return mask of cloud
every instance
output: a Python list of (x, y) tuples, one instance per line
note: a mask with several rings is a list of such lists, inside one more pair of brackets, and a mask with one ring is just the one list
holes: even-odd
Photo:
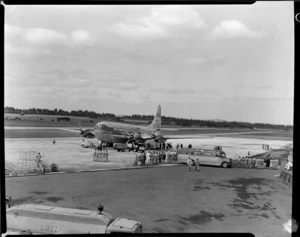
[(203, 20), (196, 11), (191, 8), (187, 6), (158, 6), (153, 8), (152, 8), (149, 15), (144, 17), (136, 18), (128, 18), (123, 22), (118, 22), (113, 25), (111, 30), (118, 34), (122, 37), (129, 39), (136, 40), (149, 40), (167, 38), (173, 36), (181, 36), (183, 32), (193, 30), (199, 30), (207, 28)]
[(90, 79), (90, 75), (88, 71), (85, 69), (78, 69), (80, 68), (72, 70), (59, 69), (44, 71), (40, 74), (49, 75), (54, 75), (59, 78), (59, 80), (63, 79), (64, 78), (76, 79), (77, 78), (82, 79), (86, 79), (86, 80)]
[(137, 96), (136, 101), (140, 101), (138, 102), (142, 101), (144, 102), (147, 101), (152, 101), (151, 94), (150, 92), (145, 91), (141, 91)]
[(162, 87), (155, 89), (152, 91), (158, 92), (174, 94), (179, 94), (177, 93), (184, 94), (196, 93), (197, 91), (193, 89), (187, 88), (176, 88), (172, 86), (162, 86)]
[(72, 32), (71, 31), (71, 35), (70, 37), (73, 42), (81, 44), (79, 43), (82, 43), (86, 42), (90, 39), (90, 35), (87, 31), (81, 30), (76, 30)]
[(267, 84), (269, 85), (265, 85), (255, 86), (252, 88), (256, 89), (269, 89), (274, 88), (274, 85)]
[(87, 31), (81, 30), (76, 30), (72, 31), (69, 35), (62, 32), (56, 31), (51, 29), (41, 28), (24, 28), (12, 25), (5, 24), (5, 51), (6, 55), (11, 55), (18, 54), (22, 56), (34, 57), (47, 54), (55, 54), (54, 51), (56, 50), (60, 52), (74, 46), (94, 45), (97, 44), (98, 40), (97, 38), (90, 35)]
[(97, 85), (98, 86), (104, 89), (111, 89), (119, 92), (124, 91), (124, 92), (136, 90), (140, 88), (139, 82), (137, 80), (121, 78), (111, 78), (113, 79), (98, 80), (96, 81)]
[(199, 65), (207, 62), (207, 59), (202, 58), (198, 57), (199, 58), (191, 58), (185, 59), (185, 63), (191, 65)]
[(136, 82), (132, 81), (123, 81), (115, 84), (115, 88), (120, 89), (118, 90), (123, 90), (128, 91), (135, 90), (139, 88), (139, 86)]
[(113, 26), (112, 30), (117, 33), (124, 38), (142, 40), (150, 40), (160, 38), (166, 38), (167, 34), (165, 30), (157, 27), (153, 25), (138, 25), (133, 22), (131, 23), (124, 23), (120, 22), (122, 23), (117, 23)]
[(64, 43), (68, 40), (68, 36), (66, 34), (56, 31), (50, 29), (38, 28), (23, 28), (11, 25), (5, 24), (5, 40), (6, 38), (8, 43), (15, 43), (42, 44), (49, 44)]
[(221, 21), (219, 25), (215, 26), (211, 31), (208, 36), (211, 39), (221, 40), (228, 39), (240, 39), (244, 38), (253, 39), (260, 39), (265, 37), (266, 33), (262, 31), (256, 31), (251, 29), (247, 26), (241, 22), (237, 20), (223, 20), (225, 21)]
[(42, 44), (49, 44), (64, 43), (66, 42), (68, 38), (67, 35), (56, 31), (47, 29), (39, 28), (34, 28), (30, 29), (24, 30), (23, 36), (24, 34), (24, 40), (29, 41), (27, 42), (32, 43), (37, 44), (35, 43)]
[(192, 66), (200, 66), (206, 68), (214, 68), (218, 67), (222, 65), (227, 61), (225, 57), (221, 56), (218, 56), (214, 57), (204, 58), (200, 57), (188, 58), (184, 59), (184, 63), (185, 63)]

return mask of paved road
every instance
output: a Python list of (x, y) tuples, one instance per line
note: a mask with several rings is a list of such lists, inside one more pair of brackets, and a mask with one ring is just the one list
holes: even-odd
[(195, 171), (187, 172), (187, 166), (178, 166), (174, 167), (157, 167), (148, 169), (109, 171), (86, 173), (49, 175), (30, 177), (6, 177), (6, 194), (13, 198), (12, 204), (19, 204), (24, 202), (75, 208), (94, 209), (101, 203), (114, 217), (123, 216), (141, 221), (146, 228), (156, 232), (252, 232), (257, 237), (277, 237), (291, 236), (282, 226), (291, 218), (291, 188), (274, 177), (278, 171), (249, 169), (240, 169), (236, 168), (226, 169), (211, 167), (202, 167), (199, 173)]

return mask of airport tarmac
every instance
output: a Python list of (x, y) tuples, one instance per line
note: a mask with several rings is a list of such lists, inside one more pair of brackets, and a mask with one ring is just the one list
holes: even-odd
[(151, 232), (165, 233), (170, 232), (248, 232), (252, 233), (257, 237), (286, 237), (291, 235), (284, 229), (284, 223), (291, 219), (291, 202), (292, 188), (274, 176), (279, 172), (272, 170), (265, 170), (236, 168), (226, 169), (214, 167), (201, 167), (200, 172), (187, 172), (187, 166), (170, 167), (143, 169), (64, 174), (6, 178), (6, 194), (12, 197), (12, 205), (21, 204), (25, 202), (29, 203), (95, 210), (98, 205), (102, 204), (105, 210), (115, 217), (126, 217), (143, 222), (143, 227)]
[[(96, 169), (123, 168), (132, 167), (135, 159), (135, 153), (126, 151), (121, 153), (114, 150), (109, 150), (109, 162), (94, 162), (93, 159), (94, 150), (92, 149), (81, 147), (82, 139), (81, 137), (58, 137), (55, 144), (53, 144), (53, 138), (5, 138), (5, 168), (9, 170), (18, 170), (19, 158), (23, 153), (22, 152), (36, 151), (41, 153), (45, 157), (45, 161), (49, 164), (56, 163), (58, 166), (60, 171), (74, 171)], [(208, 137), (210, 138), (194, 139), (172, 139), (168, 140), (173, 146), (174, 149), (178, 143), (182, 143), (185, 148), (188, 144), (192, 144), (194, 148), (213, 149), (215, 145), (222, 146), (228, 158), (237, 159), (238, 156), (247, 156), (250, 150), (251, 155), (265, 152), (267, 151), (262, 149), (262, 144), (270, 144), (272, 149), (280, 149), (288, 146), (292, 146), (292, 141), (282, 140), (251, 139), (245, 138), (217, 137)], [(185, 162), (186, 156), (179, 156), (178, 161), (181, 162)], [(95, 140), (93, 141), (96, 143), (99, 141)]]

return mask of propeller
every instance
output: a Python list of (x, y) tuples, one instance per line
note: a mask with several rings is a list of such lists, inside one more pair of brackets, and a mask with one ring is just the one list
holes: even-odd
[(132, 132), (128, 133), (127, 131), (127, 136), (128, 140), (127, 143), (132, 142), (134, 142), (140, 139), (141, 139), (141, 133), (138, 131), (137, 131), (133, 133)]
[(155, 140), (156, 138), (161, 137), (163, 136), (160, 136), (160, 131), (158, 128), (151, 136), (151, 138)]

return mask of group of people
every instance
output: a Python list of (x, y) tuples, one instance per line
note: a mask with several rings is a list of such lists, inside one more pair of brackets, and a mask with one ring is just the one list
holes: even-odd
[(263, 151), (264, 150), (270, 150), (270, 148), (269, 144), (262, 144)]
[(180, 146), (181, 150), (183, 148), (183, 144), (181, 143), (180, 145), (179, 142), (176, 146), (177, 151), (178, 150)]
[(136, 153), (136, 157), (134, 162), (134, 166), (138, 165), (138, 163), (139, 161), (141, 165), (151, 165), (161, 163), (174, 163), (176, 162), (178, 157), (178, 153), (177, 152), (168, 150), (169, 151), (144, 151), (141, 153)]
[(270, 158), (269, 154), (266, 158), (260, 157), (252, 157), (252, 158), (247, 156), (245, 157), (239, 157), (238, 162), (238, 167), (241, 168), (251, 168), (266, 169), (264, 168), (273, 169), (278, 169), (281, 163), (280, 160), (276, 159)]
[(169, 143), (161, 143), (160, 149), (167, 150), (172, 149), (172, 145)]
[(94, 156), (93, 154), (94, 158), (93, 161), (102, 162), (108, 162), (108, 151), (106, 150), (95, 149)]

